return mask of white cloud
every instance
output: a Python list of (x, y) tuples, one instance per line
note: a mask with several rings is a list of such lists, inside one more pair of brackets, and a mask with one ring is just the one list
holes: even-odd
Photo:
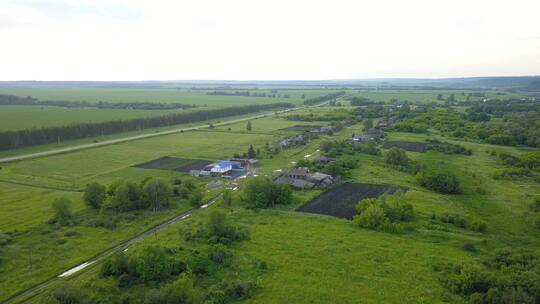
[(0, 48), (0, 79), (89, 80), (200, 79), (324, 79), (380, 77), (429, 77), (540, 74), (540, 39), (522, 39), (540, 36), (540, 20), (535, 15), (540, 9), (540, 3), (535, 0), (497, 1), (427, 1), (421, 0), (319, 1), (297, 0), (252, 1), (244, 0), (154, 1), (134, 0), (130, 1), (80, 0), (11, 1), (4, 3), (0, 0), (0, 40), (4, 46)]

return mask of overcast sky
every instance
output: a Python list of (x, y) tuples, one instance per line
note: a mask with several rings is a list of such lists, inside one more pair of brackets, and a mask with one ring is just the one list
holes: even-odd
[(0, 80), (191, 80), (195, 79), (246, 80), (330, 79), (392, 77), (442, 77), (512, 75), (540, 75), (540, 0), (425, 0), (350, 0), (315, 1), (311, 0), (98, 0), (0, 0)]

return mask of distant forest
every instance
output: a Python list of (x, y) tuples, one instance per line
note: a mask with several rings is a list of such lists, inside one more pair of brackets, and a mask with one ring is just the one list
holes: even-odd
[(5, 105), (41, 106), (54, 106), (70, 108), (85, 108), (116, 109), (129, 109), (152, 110), (183, 109), (198, 107), (193, 105), (178, 103), (165, 103), (143, 102), (138, 102), (126, 103), (122, 102), (114, 103), (101, 101), (94, 103), (83, 101), (43, 101), (29, 96), (27, 97), (21, 97), (13, 95), (0, 95), (0, 106)]
[(290, 95), (288, 94), (267, 93), (263, 92), (259, 93), (260, 92), (240, 91), (230, 91), (232, 92), (224, 91), (211, 91), (213, 92), (208, 92), (207, 95), (213, 95), (230, 96), (234, 96), (255, 97), (262, 97), (277, 98), (275, 97), (282, 98), (290, 98)]
[(310, 105), (336, 99), (346, 94), (346, 92), (344, 91), (339, 91), (341, 92), (332, 93), (316, 97), (312, 98), (305, 99), (303, 103), (306, 105)]
[(51, 143), (62, 141), (92, 137), (124, 132), (135, 131), (151, 128), (167, 126), (178, 124), (190, 123), (231, 116), (247, 114), (267, 110), (281, 108), (291, 108), (295, 105), (288, 103), (274, 103), (262, 105), (253, 105), (216, 109), (198, 110), (200, 111), (173, 114), (155, 117), (141, 118), (126, 120), (111, 121), (98, 123), (80, 123), (64, 126), (0, 132), (0, 150), (6, 150)]

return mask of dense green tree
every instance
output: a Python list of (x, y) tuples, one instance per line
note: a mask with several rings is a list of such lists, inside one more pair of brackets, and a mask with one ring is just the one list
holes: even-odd
[(271, 181), (263, 177), (256, 177), (258, 178), (253, 178), (246, 182), (243, 193), (243, 197), (242, 199), (249, 207), (262, 208), (269, 208), (278, 205), (282, 205), (291, 203), (293, 198), (292, 191), (289, 186), (275, 184)]
[(54, 200), (52, 204), (53, 217), (52, 221), (59, 225), (63, 226), (66, 225), (70, 225), (74, 223), (74, 215), (71, 207), (72, 201), (65, 197), (61, 197)]
[(250, 120), (248, 120), (246, 126), (246, 130), (248, 131), (252, 131), (252, 125)]
[(364, 119), (363, 122), (364, 130), (368, 130), (372, 128), (373, 128), (373, 120), (371, 119)]
[(254, 145), (250, 145), (247, 153), (247, 157), (251, 159), (254, 158), (256, 158), (256, 152), (253, 146)]
[(229, 189), (225, 189), (223, 192), (223, 200), (224, 204), (228, 206), (232, 205), (233, 199), (233, 192)]
[(65, 283), (61, 285), (54, 288), (45, 298), (45, 303), (50, 304), (78, 304), (89, 303), (88, 299), (88, 295), (85, 294), (80, 288), (70, 284)]
[(148, 181), (145, 185), (143, 189), (144, 194), (145, 198), (154, 212), (159, 211), (163, 207), (168, 207), (169, 205), (171, 193), (171, 188), (169, 184), (162, 179), (156, 178)]
[(354, 223), (361, 227), (369, 229), (377, 229), (384, 223), (385, 219), (385, 214), (384, 210), (380, 207), (376, 205), (371, 205), (365, 209), (362, 213), (354, 217)]
[(145, 207), (143, 196), (140, 189), (138, 185), (132, 182), (126, 182), (120, 181), (113, 189), (114, 193), (110, 198), (103, 206), (105, 209), (115, 210), (113, 211), (120, 212), (130, 211), (132, 210), (141, 209)]
[(452, 172), (427, 171), (429, 172), (421, 172), (417, 173), (416, 178), (417, 183), (424, 187), (437, 192), (448, 194), (457, 194), (461, 193), (461, 190), (459, 180), (456, 175)]
[(136, 272), (141, 281), (146, 282), (159, 282), (164, 281), (170, 277), (172, 264), (164, 249), (158, 246), (147, 246), (142, 251), (142, 252), (135, 257), (134, 262)]
[(396, 147), (392, 147), (385, 155), (384, 159), (385, 163), (395, 166), (406, 166), (408, 165), (410, 161), (404, 149), (403, 149)]
[(84, 192), (83, 198), (86, 204), (90, 207), (94, 209), (100, 209), (107, 195), (105, 186), (102, 185), (96, 182), (94, 182), (87, 185)]
[(192, 191), (189, 197), (189, 202), (191, 206), (197, 207), (202, 205), (204, 196), (201, 190), (200, 189), (196, 189)]

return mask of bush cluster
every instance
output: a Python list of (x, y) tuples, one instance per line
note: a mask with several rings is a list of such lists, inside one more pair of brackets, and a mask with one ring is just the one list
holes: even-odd
[(408, 222), (414, 220), (415, 214), (413, 206), (409, 203), (403, 202), (399, 196), (386, 197), (384, 196), (379, 198), (367, 198), (360, 201), (356, 207), (357, 213), (353, 218), (353, 222), (360, 227), (374, 230), (378, 230), (386, 232), (395, 233), (401, 232), (403, 228), (400, 222)]
[(459, 228), (467, 229), (478, 232), (483, 232), (487, 231), (487, 225), (484, 221), (477, 219), (470, 221), (464, 217), (458, 214), (446, 213), (446, 212), (439, 215), (438, 217), (433, 214), (432, 219), (438, 218), (441, 222), (451, 224)]
[(271, 208), (277, 205), (284, 205), (289, 204), (293, 201), (292, 189), (287, 185), (283, 185), (275, 184), (269, 179), (262, 177), (256, 177), (258, 178), (253, 178), (246, 182), (241, 200), (250, 208)]
[(417, 173), (415, 178), (417, 183), (421, 186), (434, 191), (446, 194), (457, 194), (461, 193), (461, 189), (459, 180), (456, 175), (452, 172), (432, 171), (422, 171)]
[(538, 255), (528, 252), (523, 251), (499, 250), (490, 258), (484, 260), (482, 264), (478, 263), (458, 264), (447, 268), (443, 273), (441, 280), (444, 286), (453, 292), (464, 297), (471, 303), (491, 303), (495, 304), (512, 303), (538, 303), (540, 300), (540, 260)]

